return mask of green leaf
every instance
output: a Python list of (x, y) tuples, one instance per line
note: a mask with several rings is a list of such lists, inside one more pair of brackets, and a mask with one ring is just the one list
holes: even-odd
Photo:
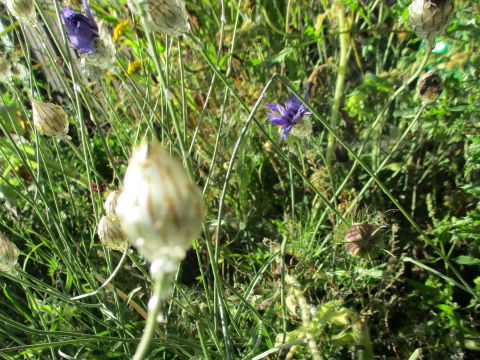
[(469, 256), (463, 255), (459, 255), (455, 260), (456, 263), (462, 265), (480, 265), (480, 259)]

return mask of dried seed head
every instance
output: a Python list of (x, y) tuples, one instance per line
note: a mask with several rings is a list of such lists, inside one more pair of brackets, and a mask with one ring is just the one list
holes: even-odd
[(443, 33), (450, 23), (454, 15), (454, 0), (414, 0), (409, 7), (409, 22), (418, 37), (425, 39), (427, 42), (432, 43), (437, 36)]
[(145, 12), (149, 25), (155, 30), (161, 33), (172, 36), (179, 36), (189, 31), (190, 27), (188, 21), (188, 15), (185, 6), (185, 0), (129, 0), (129, 6), (133, 12), (138, 12), (137, 6), (141, 6)]
[(425, 101), (433, 101), (437, 99), (440, 95), (443, 89), (442, 78), (433, 70), (428, 72), (419, 78), (416, 89), (419, 96)]
[(2, 55), (0, 58), (0, 82), (2, 82), (6, 83), (10, 81), (11, 77), (11, 69), (9, 61), (4, 57)]
[(378, 228), (371, 224), (368, 223), (354, 224), (347, 232), (345, 236), (346, 248), (347, 251), (354, 255), (365, 258), (373, 258), (380, 252), (382, 245), (382, 227)]
[(6, 272), (11, 272), (16, 264), (18, 259), (19, 251), (15, 244), (8, 240), (4, 234), (0, 233), (0, 270)]
[(65, 138), (68, 131), (69, 125), (66, 112), (60, 106), (50, 103), (46, 103), (32, 100), (32, 107), (34, 126), (43, 135), (54, 137)]
[(116, 208), (119, 195), (120, 195), (120, 190), (116, 190), (109, 193), (104, 203), (104, 207), (105, 213), (109, 216), (116, 216), (115, 208)]
[(170, 154), (163, 150), (157, 142), (150, 145), (144, 143), (134, 152), (124, 178), (123, 190), (118, 199), (116, 213), (129, 239), (146, 258), (151, 261), (159, 260), (177, 263), (184, 257), (194, 238), (198, 234), (204, 215), (202, 193), (196, 185), (191, 183), (182, 165), (170, 157)]
[(32, 24), (35, 20), (35, 5), (33, 0), (6, 0), (5, 3), (7, 9), (22, 23)]
[(101, 242), (108, 248), (112, 250), (117, 250), (124, 251), (128, 246), (128, 242), (119, 222), (115, 217), (109, 216), (102, 216), (98, 224), (97, 233)]

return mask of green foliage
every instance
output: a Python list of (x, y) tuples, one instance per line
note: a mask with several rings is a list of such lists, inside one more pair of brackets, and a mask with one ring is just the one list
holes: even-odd
[[(173, 38), (145, 29), (141, 18), (127, 8), (125, 2), (90, 1), (93, 13), (115, 35), (116, 61), (97, 78), (86, 78), (79, 65), (79, 55), (71, 50), (58, 25), (62, 4), (36, 1), (38, 27), (26, 26), (1, 7), (0, 46), (13, 76), (0, 84), (0, 229), (21, 251), (15, 273), (0, 276), (0, 358), (132, 359), (144, 329), (149, 298), (153, 287), (148, 265), (133, 247), (125, 256), (102, 245), (95, 231), (107, 193), (120, 187), (133, 147), (155, 137), (175, 157), (180, 159), (203, 191), (206, 213), (203, 231), (179, 267), (146, 359), (265, 359), (269, 358), (402, 359), (468, 359), (479, 358), (480, 235), (479, 30), (480, 15), (471, 1), (456, 1), (456, 17), (426, 62), (427, 45), (413, 34), (408, 24), (408, 1), (278, 1), (274, 0), (216, 1), (186, 1), (191, 31), (186, 37)], [(268, 123), (264, 103), (284, 104), (293, 88), (302, 91), (310, 80), (313, 86), (305, 101), (312, 111), (295, 127), (287, 141), (281, 141), (277, 127)], [(34, 127), (30, 102), (32, 98), (61, 105), (68, 114), (71, 140), (42, 137)], [(369, 222), (385, 229), (382, 248), (377, 258), (360, 258), (346, 252), (345, 235), (352, 224)], [(444, 90), (438, 100), (424, 105), (415, 93), (415, 77), (432, 68), (444, 81)], [(341, 38), (348, 34), (346, 67), (340, 68)], [(346, 32), (341, 32), (341, 8), (344, 12)], [(333, 145), (335, 149), (333, 161), (326, 156)], [(340, 84), (338, 75), (345, 69), (345, 80)], [(118, 274), (105, 284), (120, 263)], [(334, 129), (325, 127), (336, 117)], [(337, 111), (333, 99), (341, 99)]]

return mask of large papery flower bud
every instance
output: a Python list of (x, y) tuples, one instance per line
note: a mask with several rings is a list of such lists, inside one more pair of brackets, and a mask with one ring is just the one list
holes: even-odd
[(124, 251), (128, 246), (128, 242), (119, 222), (115, 216), (102, 216), (98, 224), (97, 229), (97, 233), (101, 242), (108, 248), (112, 250), (117, 250)]
[(65, 138), (68, 131), (69, 125), (66, 112), (59, 106), (55, 104), (40, 102), (32, 99), (32, 107), (34, 126), (43, 135), (54, 137)]
[(172, 272), (176, 270), (176, 266), (185, 255), (193, 240), (198, 235), (204, 215), (202, 196), (200, 189), (195, 184), (191, 183), (182, 165), (170, 157), (170, 154), (161, 148), (158, 142), (151, 144), (143, 144), (133, 154), (124, 177), (123, 190), (118, 199), (116, 212), (129, 239), (145, 258), (152, 261), (152, 275), (154, 271), (154, 264), (162, 268), (159, 272)]
[(143, 13), (136, 7), (141, 7), (148, 23), (153, 29), (161, 33), (172, 36), (179, 36), (189, 31), (190, 29), (187, 13), (184, 0), (129, 0), (128, 3), (132, 11), (138, 14)]
[(0, 270), (6, 272), (11, 272), (14, 268), (16, 264), (18, 259), (19, 251), (15, 244), (8, 240), (4, 234), (0, 233)]
[(383, 243), (382, 239), (383, 233), (383, 228), (374, 226), (374, 225), (368, 223), (354, 224), (347, 232), (345, 236), (345, 246), (347, 251), (354, 255), (365, 258), (373, 258), (377, 256), (382, 247)]
[(454, 14), (454, 0), (414, 0), (409, 7), (409, 22), (418, 37), (425, 39), (427, 42), (432, 43), (437, 36), (443, 33), (450, 23)]
[(4, 0), (5, 4), (8, 10), (21, 22), (30, 23), (34, 22), (35, 18), (35, 4), (33, 0)]
[(435, 71), (431, 70), (419, 78), (416, 89), (418, 94), (422, 100), (426, 101), (424, 102), (435, 101), (439, 97), (443, 89), (442, 79)]

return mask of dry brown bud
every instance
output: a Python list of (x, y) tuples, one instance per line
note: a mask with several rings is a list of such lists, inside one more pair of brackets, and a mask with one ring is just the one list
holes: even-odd
[(352, 254), (360, 257), (369, 258), (373, 258), (377, 256), (382, 247), (382, 228), (378, 228), (371, 224), (365, 223), (353, 225), (347, 232), (345, 236), (346, 250)]
[(40, 133), (47, 136), (65, 138), (68, 131), (69, 125), (66, 112), (60, 106), (50, 103), (46, 103), (32, 100), (32, 107), (34, 126)]
[(98, 224), (97, 233), (101, 242), (108, 248), (112, 250), (117, 250), (124, 251), (128, 246), (128, 242), (119, 222), (115, 217), (106, 216), (102, 216)]
[(419, 96), (425, 101), (433, 101), (437, 99), (440, 95), (443, 89), (442, 79), (440, 77), (434, 70), (428, 72), (419, 78), (416, 89)]

